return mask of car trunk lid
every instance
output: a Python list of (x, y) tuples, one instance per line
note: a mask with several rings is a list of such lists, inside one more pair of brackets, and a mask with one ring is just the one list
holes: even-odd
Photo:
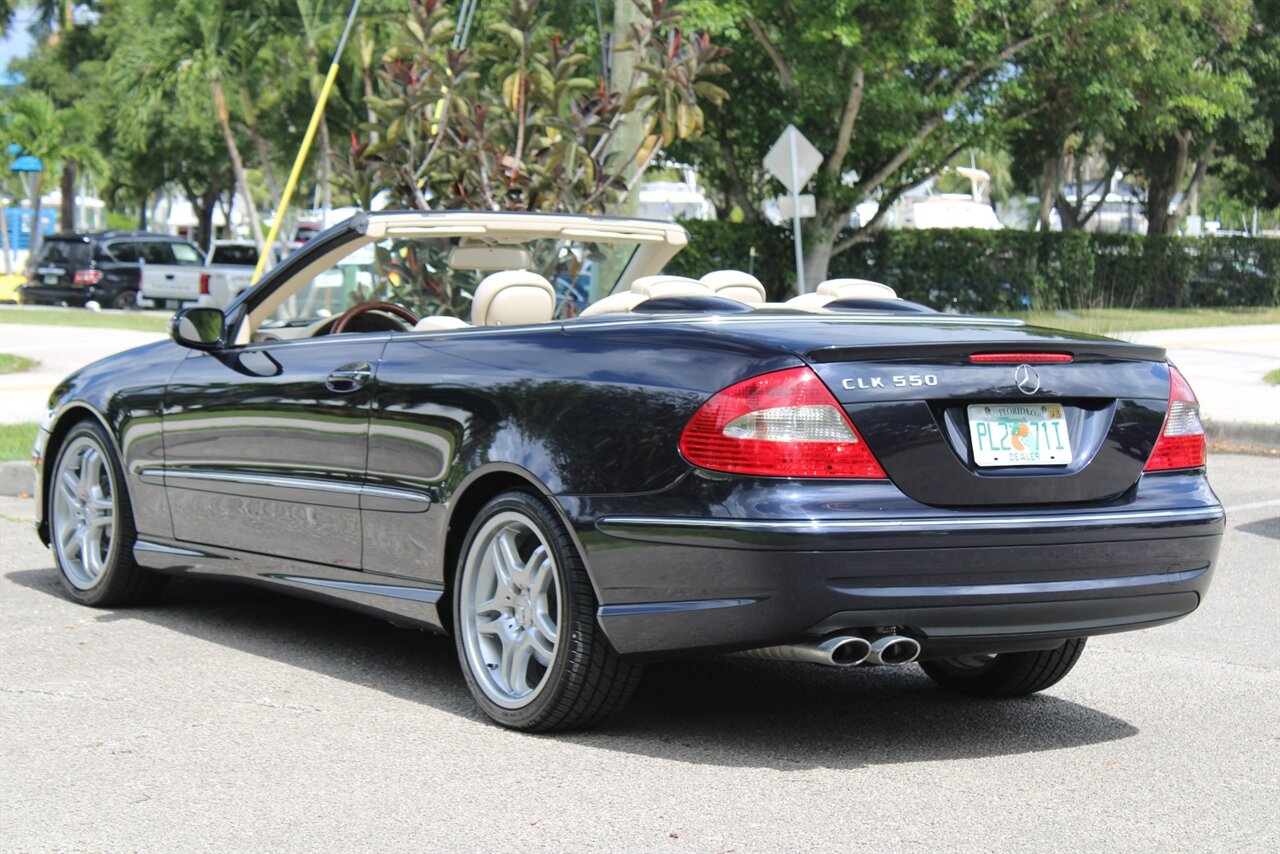
[(1119, 500), (1136, 483), (1160, 433), (1169, 397), (1169, 369), (1162, 350), (1121, 342), (1024, 328), (1027, 336), (946, 336), (923, 342), (902, 341), (861, 347), (839, 344), (808, 349), (804, 356), (843, 406), (887, 474), (904, 493), (922, 503), (947, 506), (1019, 506)]

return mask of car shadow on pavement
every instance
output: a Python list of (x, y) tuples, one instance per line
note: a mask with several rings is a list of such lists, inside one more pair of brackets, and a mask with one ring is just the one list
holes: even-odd
[[(1124, 720), (1048, 694), (1015, 700), (983, 701), (952, 695), (937, 689), (918, 667), (841, 669), (719, 656), (649, 664), (632, 704), (594, 731), (550, 736), (583, 746), (696, 764), (800, 770), (807, 768), (855, 768), (882, 764), (1024, 754), (1124, 739), (1139, 731)], [(271, 659), (478, 721), (484, 720), (464, 685), (451, 639), (425, 632), (398, 628), (380, 619), (246, 585), (195, 579), (173, 579), (159, 601), (152, 606), (99, 612), (95, 621), (140, 620), (246, 653)], [(64, 598), (53, 569), (12, 571), (5, 577), (20, 586)]]

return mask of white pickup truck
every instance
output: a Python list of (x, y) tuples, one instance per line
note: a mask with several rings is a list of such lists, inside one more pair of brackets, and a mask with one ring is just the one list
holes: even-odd
[(175, 253), (176, 264), (142, 264), (137, 305), (143, 308), (170, 308), (196, 303), (224, 308), (243, 290), (249, 286), (258, 257), (256, 245), (248, 241), (214, 241), (207, 257), (200, 257), (193, 247), (184, 247), (192, 257)]

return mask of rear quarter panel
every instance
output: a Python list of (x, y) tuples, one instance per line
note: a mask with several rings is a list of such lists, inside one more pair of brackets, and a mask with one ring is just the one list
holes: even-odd
[[(695, 410), (714, 392), (747, 376), (801, 364), (796, 356), (692, 329), (629, 329), (590, 324), (580, 329), (551, 327), (473, 330), (395, 337), (388, 345), (378, 372), (378, 389), (370, 429), (369, 485), (421, 490), (443, 506), (427, 512), (427, 542), (443, 542), (453, 504), (461, 487), (486, 470), (523, 472), (553, 495), (642, 493), (662, 490), (690, 468), (678, 453), (678, 435)], [(421, 520), (388, 512), (366, 514), (366, 568), (393, 573), (414, 559), (412, 542), (422, 540)], [(426, 578), (443, 582), (442, 549), (428, 550)]]

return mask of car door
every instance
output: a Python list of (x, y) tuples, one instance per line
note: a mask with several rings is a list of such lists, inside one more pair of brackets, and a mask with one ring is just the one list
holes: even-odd
[(360, 494), (365, 475), (369, 420), (375, 373), (388, 336), (381, 332), (255, 343), (216, 352), (194, 352), (179, 367), (167, 391), (164, 414), (165, 484), (173, 517), (175, 537), (184, 541), (356, 569), (361, 563)]

